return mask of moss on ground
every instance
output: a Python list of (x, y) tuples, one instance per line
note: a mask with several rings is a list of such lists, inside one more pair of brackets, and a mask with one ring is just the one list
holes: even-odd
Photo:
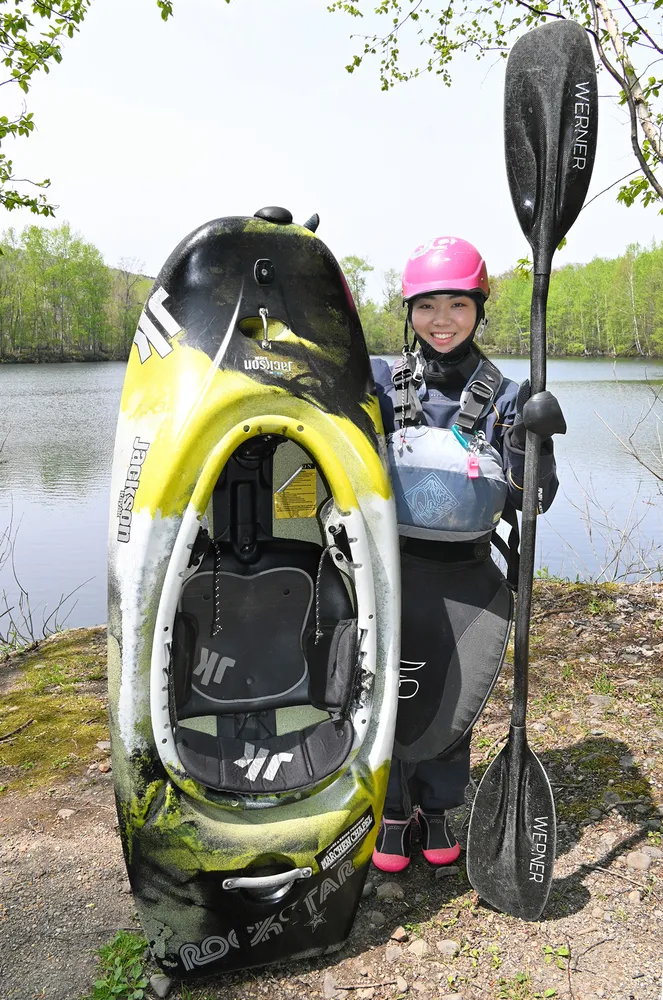
[(25, 652), (12, 655), (0, 665), (0, 791), (14, 789), (25, 792), (54, 784), (58, 777), (86, 769), (88, 764), (104, 756), (96, 747), (97, 741), (108, 740), (106, 680), (105, 628), (75, 629), (50, 638)]

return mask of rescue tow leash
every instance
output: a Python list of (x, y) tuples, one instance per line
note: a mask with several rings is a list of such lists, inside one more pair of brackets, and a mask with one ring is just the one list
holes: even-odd
[(529, 634), (534, 567), (541, 439), (541, 429), (533, 416), (546, 386), (546, 307), (553, 253), (577, 217), (586, 196), (595, 157), (598, 110), (596, 71), (591, 45), (584, 29), (574, 21), (560, 20), (531, 31), (516, 42), (507, 61), (505, 88), (505, 153), (510, 190), (517, 217), (533, 253), (533, 282), (530, 331), (530, 380), (532, 395), (523, 410), (526, 438), (521, 547), (515, 631), (513, 708), (507, 743), (485, 772), (474, 801), (468, 830), (467, 867), (469, 880), (480, 897), (501, 911), (530, 920), (538, 919), (546, 904), (552, 879), (556, 840), (555, 800), (544, 768), (527, 743), (525, 723), (528, 691)]

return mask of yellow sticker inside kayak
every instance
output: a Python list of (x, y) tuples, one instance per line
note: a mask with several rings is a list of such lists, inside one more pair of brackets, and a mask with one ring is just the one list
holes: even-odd
[(277, 519), (292, 518), (310, 518), (316, 516), (316, 470), (313, 463), (305, 463), (298, 468), (274, 494), (274, 514)]

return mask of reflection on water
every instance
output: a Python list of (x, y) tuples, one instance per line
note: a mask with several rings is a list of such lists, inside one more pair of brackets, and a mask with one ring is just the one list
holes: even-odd
[[(106, 621), (106, 546), (110, 473), (116, 420), (125, 367), (122, 363), (0, 366), (0, 459), (0, 534), (13, 514), (14, 524), (20, 524), (16, 545), (16, 565), (34, 603), (52, 609), (59, 598), (89, 578), (93, 578), (76, 596), (77, 604), (67, 623), (74, 625)], [(663, 361), (568, 359), (548, 361), (548, 382), (562, 403), (569, 428), (567, 436), (555, 439), (561, 490), (549, 514), (540, 520), (537, 563), (553, 574), (584, 577), (596, 575), (614, 554), (602, 534), (614, 540), (617, 535), (600, 527), (607, 517), (620, 527), (630, 523), (638, 546), (643, 549), (663, 538), (663, 498), (657, 492), (655, 479), (626, 453), (613, 434), (626, 437), (651, 405), (651, 391), (645, 380), (663, 380)], [(660, 455), (655, 423), (651, 416), (634, 437), (639, 448)], [(527, 359), (495, 358), (505, 375), (518, 381), (528, 376)], [(6, 566), (0, 573), (0, 589), (14, 586)], [(650, 565), (656, 562), (656, 553), (649, 554)]]
[(0, 419), (6, 439), (2, 453), (2, 476), (0, 495), (10, 489), (16, 498), (19, 494), (38, 495), (44, 505), (60, 505), (65, 499), (75, 503), (106, 483), (113, 444), (120, 395), (125, 367), (123, 363), (102, 364), (24, 365), (0, 365)]

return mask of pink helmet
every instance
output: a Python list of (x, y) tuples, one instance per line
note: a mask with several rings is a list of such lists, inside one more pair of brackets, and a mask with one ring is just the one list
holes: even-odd
[(407, 302), (415, 296), (433, 292), (460, 291), (470, 294), (479, 292), (485, 299), (490, 294), (486, 264), (476, 248), (464, 240), (452, 237), (438, 237), (418, 246), (407, 261), (402, 278), (403, 299)]

